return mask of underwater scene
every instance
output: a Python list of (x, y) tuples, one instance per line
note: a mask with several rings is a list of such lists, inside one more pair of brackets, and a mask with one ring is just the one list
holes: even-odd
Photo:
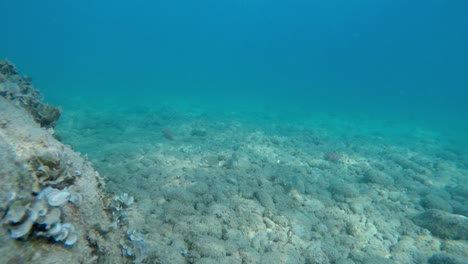
[(236, 263), (379, 264), (404, 263), (457, 264), (468, 263), (468, 15), (468, 1), (342, 0), (235, 0), (35, 1), (0, 1), (4, 26), (0, 44), (0, 263), (150, 263), (187, 264)]

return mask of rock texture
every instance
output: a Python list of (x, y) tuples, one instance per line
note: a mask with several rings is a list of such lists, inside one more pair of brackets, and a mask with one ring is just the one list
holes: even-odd
[(42, 102), (42, 97), (39, 91), (33, 87), (31, 78), (27, 76), (21, 76), (15, 66), (7, 60), (2, 60), (0, 63), (0, 96), (4, 97), (15, 104), (20, 106), (30, 113), (34, 120), (43, 127), (54, 127), (59, 118), (61, 113), (60, 108)]
[(419, 225), (431, 231), (434, 235), (444, 239), (463, 240), (468, 240), (468, 218), (461, 215), (451, 214), (440, 210), (432, 209), (421, 214), (415, 218), (415, 222)]
[[(58, 119), (60, 112), (58, 108), (42, 103), (40, 93), (31, 86), (30, 78), (19, 76), (16, 68), (9, 62), (3, 60), (0, 65), (0, 212), (2, 226), (0, 240), (0, 263), (124, 263), (129, 260), (122, 258), (118, 242), (122, 234), (112, 224), (112, 218), (106, 213), (104, 199), (109, 196), (103, 192), (103, 181), (85, 158), (60, 142), (54, 137), (52, 128)], [(67, 194), (67, 199), (57, 204), (40, 203), (43, 192), (47, 188), (53, 188)], [(60, 230), (64, 232), (73, 231), (73, 235), (68, 234), (68, 242), (58, 240), (66, 234), (60, 236), (53, 232)], [(68, 229), (58, 228), (59, 226), (68, 227)], [(74, 195), (75, 199), (70, 199)]]

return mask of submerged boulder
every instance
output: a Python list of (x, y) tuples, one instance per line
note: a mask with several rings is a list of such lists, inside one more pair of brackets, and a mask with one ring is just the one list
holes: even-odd
[(53, 130), (49, 129), (58, 119), (60, 110), (52, 106), (48, 106), (41, 102), (39, 91), (32, 88), (30, 78), (19, 76), (15, 67), (7, 61), (0, 61), (0, 221), (2, 225), (0, 229), (0, 263), (126, 263), (121, 256), (120, 246), (117, 242), (125, 233), (118, 229), (112, 229), (112, 218), (106, 210), (103, 199), (110, 196), (102, 189), (104, 185), (102, 180), (87, 160), (57, 140), (53, 135)]
[(415, 223), (420, 226), (429, 230), (432, 234), (436, 236), (444, 239), (461, 240), (468, 240), (468, 218), (464, 216), (460, 215), (453, 214), (443, 211), (435, 209), (431, 209), (417, 216), (414, 220)]

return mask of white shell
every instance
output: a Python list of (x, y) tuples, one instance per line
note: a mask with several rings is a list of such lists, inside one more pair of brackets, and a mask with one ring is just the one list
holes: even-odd
[(59, 191), (58, 190), (51, 187), (47, 187), (41, 191), (36, 197), (37, 199), (41, 199), (46, 196), (50, 193), (55, 191)]
[(62, 229), (62, 227), (60, 223), (57, 223), (52, 226), (52, 227), (48, 232), (49, 235), (51, 236), (55, 236), (59, 234)]
[(26, 221), (32, 221), (33, 223), (37, 220), (39, 216), (39, 212), (33, 209), (28, 209), (28, 214), (29, 212), (28, 220)]
[(74, 230), (75, 230), (73, 225), (68, 223), (63, 223), (62, 226), (63, 229), (66, 229), (70, 232), (74, 232)]
[(64, 243), (67, 246), (72, 246), (77, 240), (77, 236), (74, 234), (69, 234)]
[(62, 227), (60, 231), (57, 235), (53, 236), (55, 241), (59, 241), (63, 240), (67, 237), (69, 233), (68, 229), (66, 229)]
[(49, 192), (45, 195), (48, 203), (50, 206), (54, 206), (55, 207), (60, 206), (66, 203), (69, 199), (71, 195), (70, 193), (66, 191), (54, 190), (50, 192)]
[(25, 222), (19, 225), (10, 228), (10, 237), (13, 238), (20, 238), (28, 234), (31, 230), (34, 220), (30, 219), (27, 219)]

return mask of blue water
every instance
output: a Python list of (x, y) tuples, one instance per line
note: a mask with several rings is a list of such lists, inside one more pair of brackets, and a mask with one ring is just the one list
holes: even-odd
[[(122, 225), (133, 228), (144, 238), (139, 249), (125, 248), (131, 241), (114, 245), (136, 263), (184, 263), (316, 263), (462, 263), (466, 258), (468, 175), (468, 2), (464, 0), (268, 0), (167, 0), (145, 1), (52, 0), (48, 1), (0, 0), (3, 27), (0, 42), (0, 59), (7, 58), (30, 77), (48, 102), (63, 107), (63, 114), (53, 131), (61, 141), (87, 156), (106, 183), (105, 191), (124, 197), (135, 196), (135, 204)], [(113, 230), (126, 238), (124, 227)]]
[(460, 0), (448, 1), (361, 0), (357, 1), (263, 1), (179, 1), (33, 1), (19, 0), (0, 2), (4, 24), (0, 45), (0, 57), (6, 57), (33, 78), (36, 87), (41, 90), (50, 103), (64, 104), (62, 99), (79, 96), (101, 98), (114, 98), (125, 104), (143, 99), (152, 100), (165, 96), (216, 103), (259, 102), (310, 109), (344, 112), (360, 112), (391, 115), (397, 118), (425, 120), (437, 127), (455, 126), (451, 130), (466, 129), (468, 87), (468, 2)]

